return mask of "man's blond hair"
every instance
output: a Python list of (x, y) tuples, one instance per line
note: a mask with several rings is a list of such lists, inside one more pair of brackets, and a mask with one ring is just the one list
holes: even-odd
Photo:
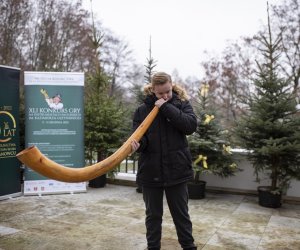
[(158, 72), (156, 73), (152, 76), (151, 81), (152, 86), (158, 85), (162, 85), (168, 82), (172, 83), (172, 80), (170, 75), (164, 72)]

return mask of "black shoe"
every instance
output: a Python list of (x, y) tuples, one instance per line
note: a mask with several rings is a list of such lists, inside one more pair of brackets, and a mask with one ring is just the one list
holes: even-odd
[(142, 189), (143, 188), (139, 187), (137, 188), (136, 189), (137, 194), (138, 193), (142, 193)]

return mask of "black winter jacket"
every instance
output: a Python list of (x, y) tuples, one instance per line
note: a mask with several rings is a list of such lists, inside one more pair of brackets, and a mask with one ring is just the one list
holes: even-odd
[[(137, 184), (143, 186), (169, 186), (188, 181), (192, 178), (193, 174), (191, 155), (188, 146), (186, 135), (192, 134), (196, 130), (197, 124), (197, 120), (189, 101), (180, 99), (176, 92), (173, 91), (172, 99), (162, 105), (157, 116), (140, 141), (140, 146), (137, 152), (140, 152), (138, 163)], [(154, 104), (157, 99), (155, 95), (151, 94), (146, 97), (144, 103), (135, 111), (133, 122), (133, 128), (136, 129), (154, 107)]]

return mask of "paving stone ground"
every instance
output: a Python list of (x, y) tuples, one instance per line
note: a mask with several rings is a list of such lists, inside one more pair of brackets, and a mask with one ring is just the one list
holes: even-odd
[[(7, 250), (49, 250), (53, 249), (124, 250), (142, 250), (146, 249), (144, 218), (144, 205), (141, 194), (137, 193), (134, 187), (128, 187), (109, 184), (103, 188), (88, 188), (87, 193), (34, 196), (24, 196), (0, 201), (0, 249)], [(300, 250), (300, 205), (292, 204), (285, 204), (279, 209), (264, 208), (258, 205), (257, 197), (251, 196), (220, 194), (208, 194), (204, 200), (189, 200), (190, 215), (193, 222), (194, 237), (199, 249), (211, 250), (256, 249), (260, 250), (269, 249), (285, 249)], [(162, 250), (177, 250), (181, 249), (178, 243), (173, 223), (165, 201), (162, 242)]]

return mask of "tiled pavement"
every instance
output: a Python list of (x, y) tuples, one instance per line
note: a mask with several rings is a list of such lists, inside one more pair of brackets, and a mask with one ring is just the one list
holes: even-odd
[[(144, 220), (144, 205), (142, 199), (142, 195), (136, 192), (134, 187), (119, 186), (109, 184), (104, 188), (95, 189), (89, 188), (87, 193), (73, 194), (34, 196), (21, 197), (0, 201), (0, 249), (10, 250), (29, 249), (74, 249), (105, 250), (142, 250), (146, 248)], [(256, 197), (250, 196), (208, 193), (206, 199), (189, 201), (190, 214), (193, 222), (194, 237), (199, 249), (212, 250), (226, 249), (230, 250), (237, 249), (277, 249), (300, 249), (300, 205), (292, 204), (285, 204), (279, 209), (264, 208), (258, 205)], [(162, 250), (174, 250), (181, 249), (178, 243), (172, 219), (165, 202), (165, 209), (163, 225)]]

